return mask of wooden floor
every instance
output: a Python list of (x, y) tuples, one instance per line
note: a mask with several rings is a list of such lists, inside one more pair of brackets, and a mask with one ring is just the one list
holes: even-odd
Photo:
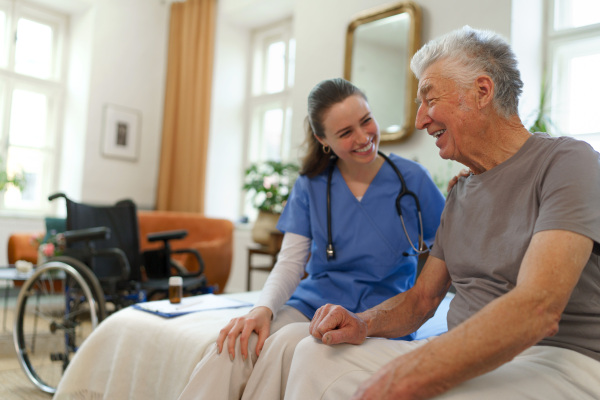
[[(14, 312), (13, 307), (15, 300), (13, 291), (11, 291), (11, 295), (9, 299), (9, 307), (6, 316), (6, 326), (1, 326), (0, 327), (0, 399), (7, 400), (47, 400), (52, 398), (52, 396), (43, 392), (39, 389), (28, 379), (17, 358), (13, 342), (12, 329)], [(4, 325), (4, 289), (2, 286), (0, 293), (0, 324)]]

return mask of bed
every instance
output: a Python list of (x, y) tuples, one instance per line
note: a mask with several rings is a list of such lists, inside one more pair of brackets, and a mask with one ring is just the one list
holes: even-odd
[[(105, 320), (92, 333), (77, 352), (64, 374), (58, 387), (54, 399), (176, 399), (185, 386), (195, 366), (201, 359), (206, 349), (214, 344), (219, 331), (231, 318), (247, 313), (251, 307), (244, 307), (196, 312), (171, 318), (166, 318), (130, 307), (115, 313)], [(426, 323), (417, 333), (417, 339), (442, 333), (447, 330), (446, 315), (451, 297), (450, 293), (444, 300), (433, 318)], [(226, 294), (221, 296), (252, 303), (258, 298), (259, 292), (247, 292), (236, 294)]]

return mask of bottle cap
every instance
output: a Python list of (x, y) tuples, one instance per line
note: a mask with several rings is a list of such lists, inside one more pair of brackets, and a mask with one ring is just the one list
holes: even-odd
[(169, 285), (172, 286), (181, 286), (183, 282), (183, 280), (181, 276), (171, 276), (169, 279)]

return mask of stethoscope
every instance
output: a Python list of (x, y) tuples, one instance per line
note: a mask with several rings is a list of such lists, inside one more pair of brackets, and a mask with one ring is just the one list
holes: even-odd
[[(402, 187), (396, 199), (396, 209), (401, 221), (402, 226), (406, 237), (412, 248), (416, 253), (411, 255), (418, 255), (423, 254), (429, 251), (426, 247), (423, 240), (423, 227), (420, 204), (417, 195), (413, 192), (407, 189), (403, 176), (395, 164), (384, 154), (378, 151), (378, 154), (383, 157), (386, 162), (393, 168), (399, 179)], [(401, 200), (403, 196), (409, 196), (413, 198), (415, 202), (418, 216), (419, 224), (418, 248), (414, 245), (407, 231), (402, 213), (401, 204)], [(332, 176), (337, 159), (334, 155), (331, 160), (329, 167), (327, 185), (327, 216), (328, 242), (326, 250), (327, 260), (335, 259), (335, 252), (332, 239), (331, 218), (331, 184)], [(408, 255), (405, 251), (404, 256)]]

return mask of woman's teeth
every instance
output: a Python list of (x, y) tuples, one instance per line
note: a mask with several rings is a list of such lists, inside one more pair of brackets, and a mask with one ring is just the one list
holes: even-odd
[(357, 152), (364, 152), (370, 150), (372, 145), (372, 142), (370, 142), (362, 148), (355, 150)]

